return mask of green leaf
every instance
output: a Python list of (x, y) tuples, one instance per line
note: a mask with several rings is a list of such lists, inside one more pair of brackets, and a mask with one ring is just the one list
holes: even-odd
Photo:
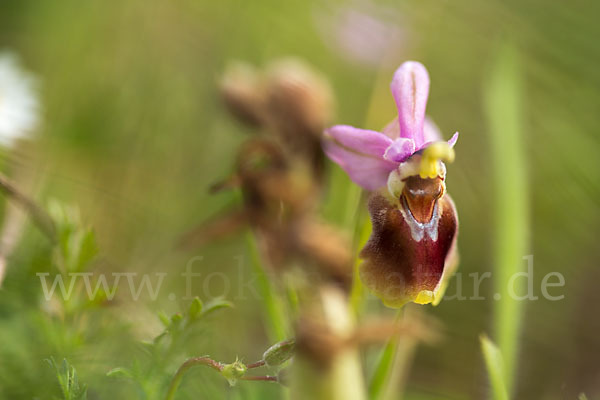
[(378, 399), (383, 392), (389, 379), (390, 371), (391, 373), (398, 345), (397, 338), (392, 338), (385, 346), (380, 355), (376, 369), (369, 385), (369, 398), (374, 399)]
[(272, 342), (283, 340), (291, 335), (288, 334), (289, 317), (285, 312), (285, 307), (279, 294), (267, 274), (263, 265), (256, 241), (256, 238), (248, 231), (246, 237), (248, 247), (251, 259), (252, 272), (256, 278), (258, 289), (263, 300), (263, 305), (265, 312), (265, 320), (267, 324), (267, 330), (269, 338)]
[(508, 400), (509, 398), (505, 378), (504, 366), (502, 356), (497, 346), (485, 335), (481, 335), (480, 338), (481, 346), (492, 388), (493, 398), (496, 400)]
[(194, 320), (199, 317), (201, 313), (203, 308), (203, 304), (201, 300), (197, 297), (195, 297), (192, 301), (190, 305), (188, 313), (190, 320)]
[(77, 238), (78, 252), (78, 256), (74, 266), (77, 271), (83, 271), (88, 264), (95, 258), (98, 253), (99, 249), (96, 242), (95, 235), (92, 229), (88, 229), (79, 233)]
[(107, 372), (106, 376), (109, 377), (119, 377), (123, 378), (132, 379), (134, 378), (133, 373), (129, 370), (125, 368), (121, 367), (117, 367)]
[(96, 256), (98, 253), (98, 248), (93, 230), (82, 225), (78, 209), (75, 207), (68, 207), (56, 201), (53, 201), (49, 204), (48, 211), (53, 220), (56, 227), (58, 239), (56, 259), (57, 265), (63, 273), (70, 272), (82, 272)]
[(51, 366), (55, 369), (59, 385), (60, 386), (65, 400), (87, 400), (87, 386), (84, 384), (80, 384), (78, 378), (75, 368), (64, 358), (63, 361), (60, 365), (57, 364), (53, 357), (46, 360), (49, 364)]
[(181, 330), (183, 323), (183, 317), (181, 313), (177, 313), (171, 316), (171, 322), (168, 328), (168, 330), (172, 333), (176, 332)]
[[(526, 132), (524, 127), (522, 102), (524, 91), (522, 87), (522, 70), (517, 47), (511, 41), (501, 41), (498, 47), (485, 90), (484, 103), (488, 126), (490, 149), (490, 164), (492, 173), (493, 193), (492, 213), (493, 217), (493, 255), (495, 291), (499, 300), (494, 302), (494, 316), (495, 338), (502, 353), (506, 369), (506, 381), (507, 389), (510, 393), (517, 358), (518, 340), (522, 322), (523, 308), (526, 302), (517, 300), (509, 291), (511, 279), (524, 270), (526, 263), (522, 256), (529, 254), (530, 218), (527, 171), (527, 165), (523, 140)], [(515, 292), (522, 293), (523, 280), (516, 281)]]
[(204, 316), (217, 310), (224, 308), (233, 308), (234, 304), (230, 302), (220, 298), (219, 298), (211, 300), (207, 303), (202, 312), (202, 316)]
[(162, 324), (163, 324), (165, 328), (168, 328), (170, 326), (171, 322), (170, 318), (162, 311), (158, 311), (158, 316)]

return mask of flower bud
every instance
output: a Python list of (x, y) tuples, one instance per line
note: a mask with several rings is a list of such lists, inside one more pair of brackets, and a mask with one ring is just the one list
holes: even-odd
[(230, 364), (224, 365), (221, 371), (222, 376), (228, 380), (229, 385), (233, 387), (237, 382), (237, 380), (244, 376), (247, 370), (247, 366), (237, 359), (236, 361)]
[(291, 339), (277, 343), (265, 351), (263, 355), (263, 359), (268, 367), (278, 366), (289, 360), (293, 356), (295, 352), (295, 340)]

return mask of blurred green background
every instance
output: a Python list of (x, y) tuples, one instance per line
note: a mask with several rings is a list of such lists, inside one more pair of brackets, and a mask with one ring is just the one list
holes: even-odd
[[(516, 382), (516, 399), (572, 399), (584, 391), (591, 399), (600, 396), (599, 292), (600, 164), (598, 160), (600, 96), (598, 1), (551, 2), (534, 0), (352, 2), (147, 0), (108, 1), (94, 0), (21, 0), (0, 2), (0, 47), (18, 53), (25, 67), (40, 77), (44, 120), (33, 156), (2, 155), (3, 169), (26, 168), (39, 179), (43, 203), (52, 197), (79, 207), (84, 221), (95, 228), (101, 253), (93, 268), (106, 271), (170, 272), (156, 301), (130, 303), (125, 298), (107, 310), (113, 317), (97, 322), (96, 337), (64, 339), (60, 328), (28, 313), (40, 292), (36, 271), (45, 269), (46, 240), (31, 226), (13, 258), (0, 295), (0, 396), (5, 399), (42, 398), (58, 390), (51, 369), (41, 361), (49, 356), (68, 357), (88, 385), (90, 399), (135, 398), (135, 386), (103, 375), (113, 367), (130, 364), (140, 351), (135, 342), (158, 334), (157, 310), (178, 311), (188, 303), (168, 300), (168, 293), (184, 293), (181, 274), (192, 255), (205, 257), (194, 269), (204, 274), (221, 271), (231, 278), (227, 296), (237, 307), (214, 315), (200, 337), (190, 342), (189, 355), (211, 354), (217, 359), (231, 361), (238, 355), (253, 361), (269, 344), (262, 326), (259, 300), (250, 296), (239, 299), (240, 271), (252, 279), (248, 264), (240, 270), (236, 257), (249, 260), (243, 234), (193, 252), (174, 251), (174, 244), (182, 233), (236, 201), (234, 193), (208, 195), (207, 186), (231, 173), (237, 146), (248, 137), (248, 129), (235, 122), (224, 109), (217, 90), (218, 77), (230, 60), (244, 60), (259, 65), (290, 54), (304, 59), (330, 79), (338, 103), (335, 122), (377, 129), (393, 118), (396, 109), (386, 87), (397, 65), (408, 58), (424, 62), (432, 76), (428, 110), (446, 137), (460, 130), (456, 162), (449, 167), (448, 188), (457, 205), (461, 222), (459, 244), (464, 295), (472, 296), (471, 272), (492, 271), (493, 225), (491, 206), (494, 200), (490, 142), (483, 101), (489, 72), (501, 37), (514, 41), (519, 53), (522, 96), (523, 143), (529, 194), (531, 237), (530, 252), (534, 257), (534, 287), (538, 296), (543, 275), (556, 270), (565, 276), (566, 286), (550, 292), (565, 295), (562, 301), (537, 300), (526, 303)], [(446, 301), (426, 311), (442, 320), (447, 330), (441, 345), (419, 348), (409, 379), (407, 399), (477, 399), (486, 397), (488, 384), (478, 340), (480, 332), (492, 332), (493, 286), (487, 279), (480, 288), (487, 301)], [(244, 383), (230, 390), (209, 371), (193, 371), (182, 388), (181, 398), (277, 398), (279, 391), (267, 384)], [(369, 50), (357, 37), (369, 36), (372, 28), (343, 17), (348, 9), (373, 14), (398, 36), (380, 57), (360, 58), (354, 53)], [(350, 231), (343, 209), (350, 182), (337, 166), (330, 165), (330, 186), (322, 212), (327, 219)], [(206, 286), (194, 287), (194, 294), (206, 300), (228, 289), (217, 277)], [(393, 315), (372, 298), (368, 304), (375, 313)], [(454, 280), (447, 294), (457, 293)]]

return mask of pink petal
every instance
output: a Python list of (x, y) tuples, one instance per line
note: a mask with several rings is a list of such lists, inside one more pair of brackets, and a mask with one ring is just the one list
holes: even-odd
[(400, 132), (400, 136), (406, 138), (410, 138), (414, 140), (417, 148), (420, 148), (425, 141), (423, 130), (430, 82), (428, 73), (426, 69), (421, 63), (413, 61), (409, 61), (402, 64), (395, 72), (391, 85), (391, 90), (397, 105), (399, 118)]
[(399, 138), (393, 141), (391, 146), (387, 148), (386, 152), (384, 154), (384, 159), (391, 161), (398, 162), (398, 163), (403, 162), (411, 156), (415, 151), (415, 144), (412, 139), (404, 138)]
[(455, 134), (448, 140), (448, 144), (453, 148), (458, 140), (459, 132), (455, 132)]
[(424, 143), (436, 142), (443, 140), (441, 133), (438, 127), (432, 119), (428, 117), (425, 117), (424, 128), (423, 126), (424, 139)]
[(400, 135), (400, 128), (397, 116), (396, 118), (389, 123), (383, 128), (382, 132), (387, 136), (393, 140), (397, 139)]
[[(424, 133), (425, 131), (425, 142), (420, 148), (416, 148), (415, 152), (423, 149), (430, 145), (431, 143), (438, 142), (443, 140), (436, 125), (428, 118), (426, 117)], [(452, 148), (456, 144), (459, 134), (457, 131), (448, 141), (448, 143)]]
[(330, 159), (340, 165), (348, 174), (353, 181), (368, 190), (375, 190), (386, 185), (389, 173), (399, 164), (385, 160), (383, 156), (387, 148), (392, 144), (392, 140), (381, 133), (342, 125), (337, 125), (325, 131), (324, 150)]

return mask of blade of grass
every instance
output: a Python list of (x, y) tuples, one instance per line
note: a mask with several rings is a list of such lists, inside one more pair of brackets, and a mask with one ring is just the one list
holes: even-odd
[(504, 378), (505, 376), (502, 355), (497, 346), (485, 335), (481, 335), (480, 340), (481, 346), (490, 380), (494, 400), (508, 400), (509, 398)]
[[(526, 165), (523, 158), (520, 73), (517, 52), (513, 45), (503, 42), (497, 53), (485, 94), (485, 108), (490, 136), (491, 165), (493, 172), (494, 260), (495, 290), (499, 299), (495, 304), (494, 324), (495, 336), (505, 363), (505, 378), (507, 390), (511, 392), (518, 349), (518, 337), (521, 325), (523, 302), (511, 297), (508, 286), (512, 276), (523, 270), (524, 258), (528, 249), (529, 224), (528, 217)], [(515, 293), (521, 293), (522, 286), (515, 285)]]
[(274, 343), (279, 342), (289, 337), (288, 332), (288, 323), (285, 314), (283, 304), (279, 296), (276, 292), (262, 264), (260, 255), (256, 243), (255, 239), (251, 232), (247, 232), (246, 239), (250, 254), (252, 270), (255, 276), (263, 302), (266, 315), (266, 323), (269, 340)]
[[(374, 400), (382, 398), (385, 393), (393, 368), (396, 363), (396, 359), (398, 356), (399, 346), (399, 337), (392, 337), (381, 352), (376, 368), (370, 382), (368, 390), (370, 399)], [(396, 317), (396, 321), (400, 320), (403, 314), (403, 309), (399, 309)]]

